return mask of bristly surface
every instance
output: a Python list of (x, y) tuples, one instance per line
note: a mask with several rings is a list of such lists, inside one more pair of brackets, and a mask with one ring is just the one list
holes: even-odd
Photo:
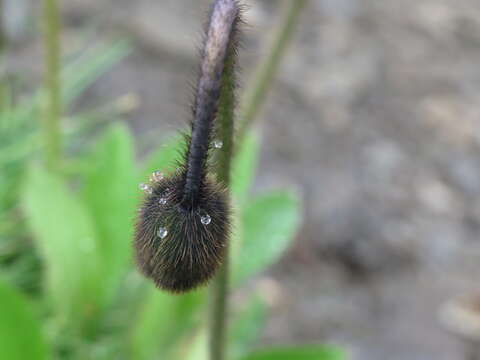
[(225, 92), (232, 94), (232, 106), (234, 106), (234, 77), (231, 84), (225, 84), (222, 80), (227, 66), (234, 66), (241, 9), (236, 0), (216, 0), (213, 6), (206, 32), (201, 57), (200, 71), (195, 94), (191, 135), (185, 135), (187, 149), (176, 173), (165, 178), (154, 181), (151, 193), (146, 195), (137, 218), (134, 244), (137, 264), (144, 275), (153, 280), (158, 287), (176, 293), (185, 292), (203, 284), (209, 280), (220, 266), (225, 256), (228, 239), (230, 235), (230, 208), (228, 196), (223, 186), (208, 175), (208, 166), (207, 161), (221, 94)]
[[(136, 229), (135, 247), (137, 263), (144, 275), (152, 279), (158, 287), (176, 293), (184, 292), (203, 284), (211, 278), (221, 263), (225, 251), (226, 241), (230, 233), (230, 227), (229, 223), (230, 213), (226, 193), (212, 179), (207, 179), (201, 192), (201, 207), (194, 210), (187, 210), (182, 207), (181, 202), (183, 192), (180, 186), (181, 174), (177, 174), (154, 184), (153, 193), (146, 197), (140, 211)], [(163, 238), (160, 236), (162, 231), (167, 231)]]

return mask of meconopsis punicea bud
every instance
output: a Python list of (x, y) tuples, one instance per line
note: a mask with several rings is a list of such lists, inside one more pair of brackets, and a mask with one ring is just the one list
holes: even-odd
[(208, 161), (209, 154), (216, 148), (222, 147), (219, 140), (214, 141), (213, 137), (220, 96), (222, 92), (222, 76), (228, 64), (235, 64), (236, 48), (238, 41), (238, 27), (241, 22), (241, 8), (236, 0), (217, 0), (213, 4), (205, 34), (198, 80), (196, 86), (191, 127), (191, 135), (187, 136), (185, 155), (174, 173), (165, 176), (158, 172), (152, 174), (151, 184), (141, 184), (145, 196), (137, 217), (134, 242), (137, 264), (143, 274), (154, 281), (159, 288), (175, 293), (181, 293), (195, 288), (207, 282), (220, 266), (226, 253), (230, 231), (230, 206), (227, 191), (209, 172)]

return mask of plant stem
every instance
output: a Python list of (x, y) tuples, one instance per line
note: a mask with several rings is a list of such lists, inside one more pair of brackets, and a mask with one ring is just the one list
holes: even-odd
[[(235, 67), (236, 63), (235, 50), (236, 44), (232, 44), (229, 49), (222, 78), (221, 92), (217, 117), (217, 129), (216, 133), (219, 140), (223, 143), (222, 147), (217, 156), (217, 180), (224, 185), (227, 189), (230, 182), (230, 172), (233, 149), (234, 119), (235, 97)], [(229, 249), (227, 247), (224, 261), (212, 286), (212, 294), (210, 334), (210, 360), (221, 360), (225, 359), (226, 350), (227, 334), (228, 302), (229, 274)]]
[(61, 141), (60, 124), (61, 108), (60, 71), (60, 22), (58, 0), (44, 0), (43, 8), (45, 65), (45, 86), (47, 95), (46, 104), (43, 120), (43, 132), (45, 151), (45, 160), (47, 168), (51, 170), (58, 170), (61, 152)]
[(282, 18), (273, 40), (272, 44), (265, 59), (260, 65), (254, 76), (255, 80), (250, 88), (246, 92), (245, 98), (241, 108), (239, 117), (241, 122), (238, 132), (238, 138), (241, 141), (249, 127), (251, 126), (266, 98), (267, 92), (270, 87), (279, 67), (282, 58), (295, 30), (300, 15), (307, 4), (308, 0), (285, 0)]
[(226, 334), (227, 330), (228, 289), (229, 277), (229, 255), (227, 250), (226, 257), (212, 286), (212, 300), (210, 338), (210, 360), (221, 360), (225, 359), (226, 347), (226, 342), (227, 338)]
[(6, 47), (6, 43), (7, 41), (5, 33), (4, 24), (5, 15), (4, 12), (4, 5), (3, 0), (0, 0), (0, 55), (3, 53)]
[[(256, 77), (257, 81), (247, 93), (245, 104), (240, 115), (242, 122), (239, 132), (239, 140), (243, 137), (246, 131), (253, 121), (265, 99), (266, 94), (278, 67), (282, 56), (290, 39), (302, 9), (306, 6), (307, 0), (285, 0), (286, 10), (268, 57), (260, 66)], [(222, 148), (217, 157), (217, 179), (228, 188), (230, 177), (230, 166), (233, 148), (235, 94), (235, 48), (236, 44), (230, 47), (222, 78), (222, 89), (219, 102), (217, 135), (223, 144)], [(224, 360), (226, 355), (228, 305), (229, 271), (229, 255), (227, 250), (225, 260), (212, 286), (212, 295), (210, 333), (210, 360)]]

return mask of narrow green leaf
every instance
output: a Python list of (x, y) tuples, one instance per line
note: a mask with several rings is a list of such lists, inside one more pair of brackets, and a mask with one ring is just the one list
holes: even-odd
[(242, 356), (246, 355), (252, 346), (254, 346), (258, 341), (262, 329), (264, 325), (266, 314), (266, 307), (263, 301), (257, 297), (253, 297), (244, 309), (241, 310), (236, 316), (235, 320), (233, 321), (229, 335), (230, 339), (229, 346), (229, 350), (230, 354), (229, 358), (234, 359), (238, 359)]
[(262, 350), (251, 354), (241, 359), (243, 360), (346, 360), (347, 358), (345, 352), (337, 348), (326, 346), (307, 346), (303, 347), (281, 348), (266, 350)]
[(157, 150), (150, 155), (145, 162), (145, 164), (141, 173), (142, 177), (146, 178), (153, 172), (159, 170), (163, 171), (168, 170), (175, 165), (177, 160), (181, 159), (185, 146), (185, 142), (183, 136), (174, 136)]
[(118, 286), (122, 276), (126, 273), (131, 255), (131, 244), (134, 214), (137, 201), (136, 171), (134, 163), (134, 153), (132, 136), (125, 125), (117, 124), (109, 129), (97, 145), (95, 150), (89, 158), (89, 168), (85, 177), (84, 198), (97, 230), (99, 249), (105, 269), (105, 280), (108, 290), (111, 296)]
[(39, 321), (34, 314), (31, 304), (19, 293), (5, 284), (0, 282), (0, 359), (17, 360), (36, 360), (49, 359), (47, 346), (42, 335), (41, 328)]
[(246, 279), (263, 270), (278, 260), (291, 243), (300, 223), (300, 213), (299, 200), (296, 195), (290, 192), (275, 192), (256, 199), (245, 207), (241, 220), (242, 236), (241, 248), (235, 261), (234, 280), (241, 281)]
[(95, 316), (100, 306), (103, 296), (102, 276), (99, 253), (93, 225), (81, 201), (68, 190), (63, 180), (59, 177), (48, 173), (40, 167), (34, 167), (30, 172), (25, 185), (24, 191), (27, 220), (33, 232), (35, 242), (46, 267), (46, 279), (47, 293), (53, 303), (52, 307), (61, 320), (71, 322), (72, 326), (80, 325), (84, 321)]
[(231, 187), (232, 193), (238, 201), (243, 201), (248, 193), (254, 177), (259, 157), (259, 149), (260, 149), (258, 137), (255, 134), (251, 133), (245, 137), (243, 142), (239, 146), (238, 150), (233, 160), (232, 168)]
[(195, 325), (198, 320), (196, 314), (205, 299), (205, 292), (201, 290), (182, 295), (172, 295), (158, 290), (152, 285), (149, 289), (144, 303), (141, 308), (134, 326), (131, 340), (132, 344), (132, 358), (142, 360), (148, 360), (158, 358), (163, 358), (168, 359), (170, 352), (174, 350), (174, 347), (187, 332)]

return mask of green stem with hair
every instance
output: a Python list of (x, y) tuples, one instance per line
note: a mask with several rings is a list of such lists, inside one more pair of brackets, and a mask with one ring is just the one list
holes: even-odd
[[(235, 86), (236, 82), (235, 75), (236, 58), (234, 53), (236, 45), (232, 45), (229, 49), (222, 78), (221, 92), (217, 116), (218, 122), (216, 134), (222, 143), (222, 147), (216, 158), (217, 162), (217, 166), (216, 170), (217, 180), (221, 183), (228, 189), (230, 182), (231, 161), (233, 152), (234, 119), (235, 97)], [(210, 360), (221, 360), (225, 359), (227, 337), (228, 301), (229, 275), (229, 252), (227, 247), (226, 252), (225, 259), (212, 285), (211, 323), (210, 324)]]
[[(251, 89), (247, 92), (245, 104), (241, 110), (240, 117), (242, 121), (238, 134), (238, 142), (241, 140), (252, 123), (265, 100), (267, 91), (270, 86), (278, 68), (283, 55), (291, 38), (301, 12), (308, 0), (285, 1), (286, 9), (273, 44), (265, 61), (260, 65), (256, 79)], [(222, 91), (219, 102), (217, 135), (223, 144), (222, 148), (217, 157), (217, 179), (228, 188), (230, 181), (231, 160), (233, 153), (235, 94), (235, 65), (234, 46), (229, 53), (222, 78)], [(210, 360), (226, 360), (227, 327), (228, 309), (229, 273), (229, 255), (227, 251), (224, 262), (212, 286), (212, 295), (210, 329)]]
[(309, 0), (285, 0), (282, 11), (283, 15), (265, 60), (260, 65), (254, 76), (255, 80), (247, 90), (239, 115), (241, 122), (238, 132), (238, 138), (242, 139), (248, 129), (252, 124), (265, 101), (267, 93), (278, 70), (282, 58), (287, 48), (299, 20), (300, 15), (307, 4)]
[(45, 66), (45, 77), (46, 99), (43, 117), (43, 135), (45, 162), (48, 169), (54, 171), (59, 169), (61, 157), (61, 132), (60, 128), (61, 106), (60, 71), (60, 21), (58, 0), (44, 0), (43, 7)]

